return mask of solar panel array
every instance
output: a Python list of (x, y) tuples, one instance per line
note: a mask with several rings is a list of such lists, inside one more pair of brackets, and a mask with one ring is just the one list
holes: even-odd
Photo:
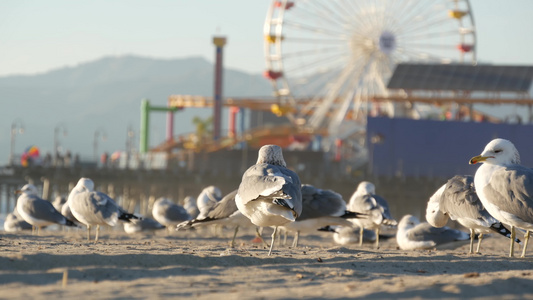
[(529, 92), (533, 78), (533, 66), (510, 66), (478, 65), (474, 66), (461, 64), (419, 64), (403, 63), (398, 64), (387, 86), (390, 89), (421, 90), (473, 91), (504, 92)]

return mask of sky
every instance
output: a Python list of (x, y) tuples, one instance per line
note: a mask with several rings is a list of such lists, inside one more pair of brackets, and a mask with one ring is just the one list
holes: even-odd
[[(214, 58), (213, 35), (225, 35), (228, 40), (224, 54), (225, 67), (257, 74), (265, 70), (263, 27), (267, 11), (272, 1), (268, 0), (144, 0), (100, 0), (82, 1), (60, 0), (1, 0), (0, 5), (0, 77), (23, 74), (38, 74), (65, 67), (71, 67), (107, 56), (134, 55), (156, 58), (181, 58), (201, 56), (212, 62)], [(476, 27), (478, 61), (484, 63), (533, 65), (533, 39), (531, 35), (533, 27), (533, 0), (502, 1), (498, 0), (471, 0)], [(10, 100), (0, 99), (2, 104)]]
[[(0, 76), (19, 74), (34, 74), (99, 59), (104, 56), (132, 54), (158, 58), (177, 58), (193, 56), (202, 56), (213, 62), (212, 36), (218, 34), (227, 36), (228, 41), (225, 51), (224, 63), (228, 67), (254, 73), (261, 73), (265, 67), (263, 48), (263, 25), (267, 10), (271, 2), (266, 0), (176, 0), (172, 1), (160, 0), (147, 1), (133, 0), (104, 0), (82, 1), (56, 0), (39, 1), (33, 0), (1, 0), (0, 5)], [(530, 34), (533, 27), (533, 0), (502, 1), (498, 0), (471, 0), (478, 37), (478, 57), (481, 62), (503, 64), (533, 64), (533, 39)]]

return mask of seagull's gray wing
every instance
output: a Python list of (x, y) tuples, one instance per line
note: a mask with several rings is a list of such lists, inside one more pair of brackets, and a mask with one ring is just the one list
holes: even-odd
[(493, 219), (491, 215), (486, 211), (478, 197), (474, 187), (474, 180), (473, 176), (465, 176), (457, 175), (448, 180), (439, 201), (440, 209), (443, 213), (448, 214), (452, 219), (465, 218), (487, 221)]
[(503, 211), (513, 215), (526, 222), (533, 223), (533, 170), (519, 165), (515, 165), (497, 170), (493, 173), (489, 182), (484, 188), (484, 192), (493, 204)]
[(186, 209), (179, 205), (174, 204), (172, 205), (167, 205), (165, 209), (161, 211), (164, 217), (170, 220), (177, 221), (184, 221), (189, 220), (190, 217)]
[(238, 195), (245, 206), (248, 202), (260, 199), (283, 199), (299, 216), (302, 210), (301, 195), (301, 184), (299, 178), (296, 173), (284, 167), (262, 163), (251, 166), (243, 175), (241, 183), (238, 190)]
[(192, 220), (183, 222), (177, 225), (178, 229), (184, 228), (188, 228), (200, 225), (218, 224), (227, 220), (231, 217), (235, 216), (238, 210), (235, 200), (238, 190), (235, 190), (223, 197), (221, 201), (217, 202), (213, 209), (208, 212), (206, 217), (201, 219), (196, 218)]
[(327, 216), (342, 216), (346, 211), (346, 202), (343, 200), (341, 195), (331, 190), (324, 190), (316, 188), (310, 185), (302, 185), (302, 207), (303, 205), (302, 214), (297, 219), (297, 221)]
[(235, 197), (238, 191), (239, 190), (235, 190), (225, 196), (218, 202), (214, 206), (207, 214), (206, 219), (221, 219), (226, 218), (230, 216), (238, 210), (237, 206), (235, 202)]
[(30, 215), (37, 219), (42, 220), (59, 224), (66, 224), (66, 218), (58, 212), (51, 203), (38, 197), (34, 195), (26, 195), (31, 200), (24, 202), (23, 206), (23, 210)]
[(468, 234), (464, 232), (446, 227), (436, 228), (427, 223), (421, 223), (416, 226), (408, 231), (408, 236), (409, 240), (416, 241), (433, 241), (437, 245), (443, 244), (456, 241), (468, 239)]

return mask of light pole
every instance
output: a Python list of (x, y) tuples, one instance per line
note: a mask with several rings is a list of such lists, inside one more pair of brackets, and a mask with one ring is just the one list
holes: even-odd
[(97, 157), (98, 151), (98, 140), (100, 135), (102, 135), (102, 141), (106, 141), (107, 137), (107, 135), (104, 129), (100, 128), (96, 130), (94, 134), (93, 149), (94, 154), (93, 152), (95, 162), (98, 162), (98, 155)]
[(11, 140), (10, 149), (9, 161), (9, 165), (14, 165), (14, 156), (15, 138), (16, 134), (23, 134), (25, 129), (23, 124), (21, 120), (19, 119), (15, 119), (11, 125), (11, 129), (10, 136)]
[(127, 154), (131, 154), (133, 151), (134, 140), (135, 134), (130, 124), (127, 128), (126, 147), (126, 152)]
[(54, 129), (54, 159), (56, 163), (56, 165), (60, 162), (56, 161), (58, 160), (58, 154), (59, 142), (59, 138), (58, 136), (61, 131), (63, 132), (63, 137), (67, 136), (67, 129), (65, 124), (61, 123), (60, 122)]

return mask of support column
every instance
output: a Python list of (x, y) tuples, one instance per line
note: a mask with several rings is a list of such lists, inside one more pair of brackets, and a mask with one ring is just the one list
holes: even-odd
[(149, 129), (149, 116), (150, 104), (149, 100), (145, 99), (143, 99), (141, 103), (141, 118), (140, 139), (140, 145), (139, 152), (141, 153), (145, 153), (148, 151)]
[(226, 37), (218, 37), (214, 36), (213, 39), (213, 43), (216, 47), (215, 72), (214, 86), (213, 125), (213, 139), (218, 140), (221, 136), (221, 115), (222, 103), (223, 71), (223, 48), (226, 43)]

